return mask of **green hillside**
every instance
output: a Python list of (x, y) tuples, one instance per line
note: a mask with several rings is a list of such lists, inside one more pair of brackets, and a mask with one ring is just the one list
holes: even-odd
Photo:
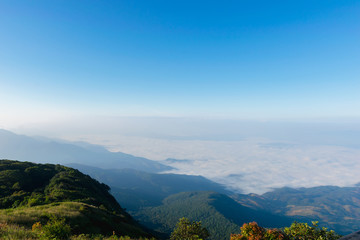
[(158, 206), (162, 204), (162, 200), (170, 195), (182, 192), (197, 191), (212, 191), (222, 193), (230, 193), (223, 186), (219, 184), (200, 176), (172, 174), (161, 174), (151, 173), (130, 169), (103, 169), (77, 164), (70, 164), (71, 167), (78, 169), (82, 172), (88, 174), (92, 177), (111, 186), (111, 192), (118, 202), (131, 213), (135, 212), (141, 208), (151, 206)]
[(150, 207), (140, 210), (135, 216), (138, 220), (148, 227), (164, 233), (169, 234), (175, 226), (180, 217), (185, 217), (193, 221), (201, 220), (203, 225), (210, 231), (210, 239), (218, 240), (225, 239), (229, 239), (231, 233), (238, 233), (242, 224), (247, 222), (256, 221), (260, 224), (266, 227), (281, 227), (289, 225), (292, 221), (291, 219), (270, 214), (265, 212), (261, 212), (242, 206), (230, 198), (225, 195), (213, 192), (187, 192), (172, 195), (163, 201), (163, 205), (156, 207)]
[(40, 222), (44, 226), (51, 218), (65, 219), (66, 223), (70, 225), (73, 234), (81, 234), (79, 233), (112, 235), (114, 230), (118, 235), (141, 236), (151, 236), (129, 216), (119, 205), (109, 192), (109, 187), (74, 169), (60, 165), (44, 164), (36, 164), (28, 162), (22, 162), (6, 160), (0, 160), (0, 224), (15, 224), (29, 228), (36, 222)]
[[(187, 217), (191, 220), (207, 223), (206, 227), (212, 232), (213, 239), (228, 239), (230, 233), (238, 232), (240, 227), (243, 223), (255, 220), (265, 226), (274, 227), (288, 226), (292, 221), (285, 217), (279, 217), (264, 211), (255, 210), (242, 206), (224, 194), (231, 194), (221, 185), (213, 182), (201, 176), (197, 176), (170, 174), (162, 174), (148, 173), (131, 169), (115, 169), (107, 170), (76, 164), (70, 165), (111, 186), (111, 193), (132, 216), (142, 224), (168, 235), (175, 226), (179, 218), (183, 217)], [(211, 196), (204, 192), (212, 192)], [(161, 210), (161, 214), (157, 213)]]

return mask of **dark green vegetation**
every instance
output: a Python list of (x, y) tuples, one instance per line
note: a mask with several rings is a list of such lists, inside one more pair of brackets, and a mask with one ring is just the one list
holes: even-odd
[(182, 240), (186, 239), (191, 240), (198, 240), (202, 239), (204, 240), (208, 238), (209, 237), (209, 233), (207, 229), (202, 226), (201, 222), (194, 222), (196, 221), (191, 222), (186, 218), (181, 218), (177, 224), (176, 227), (172, 233), (171, 232), (170, 240)]
[(110, 185), (114, 196), (129, 213), (142, 224), (150, 228), (165, 234), (169, 235), (175, 226), (179, 218), (186, 217), (193, 221), (201, 220), (205, 226), (209, 229), (212, 239), (228, 239), (231, 233), (236, 232), (243, 223), (256, 220), (267, 226), (279, 227), (288, 225), (293, 221), (286, 217), (281, 217), (262, 211), (255, 210), (242, 206), (224, 194), (231, 194), (224, 187), (205, 178), (200, 176), (196, 176), (169, 174), (160, 174), (148, 173), (130, 169), (111, 170), (107, 170), (75, 164), (70, 165), (90, 175), (96, 179)]
[[(81, 165), (70, 165), (111, 186), (113, 195), (135, 218), (148, 227), (167, 234), (171, 232), (179, 218), (183, 217), (187, 217), (191, 220), (202, 221), (212, 234), (213, 239), (225, 239), (231, 233), (235, 233), (244, 222), (256, 221), (267, 227), (282, 227), (287, 226), (294, 220), (309, 222), (315, 220), (320, 221), (322, 225), (343, 233), (347, 233), (357, 230), (357, 225), (345, 232), (338, 228), (338, 225), (330, 224), (326, 218), (320, 219), (315, 215), (303, 215), (299, 214), (287, 215), (289, 218), (285, 217), (286, 213), (277, 210), (291, 206), (285, 201), (281, 205), (274, 205), (277, 200), (265, 198), (266, 194), (262, 196), (252, 194), (248, 195), (230, 195), (241, 203), (234, 202), (230, 197), (224, 196), (232, 194), (220, 185), (199, 176), (193, 176), (170, 174), (160, 174), (148, 173), (131, 169), (111, 170), (107, 170)], [(327, 199), (325, 202), (330, 206), (337, 203), (332, 201), (334, 196), (323, 196), (327, 191), (316, 194), (304, 195), (300, 194), (294, 197), (296, 201), (310, 201), (313, 196), (317, 196), (319, 200), (316, 204), (321, 207), (325, 205), (319, 201), (321, 197)], [(211, 191), (225, 194), (226, 195), (218, 194), (219, 197), (214, 200), (215, 193), (211, 196), (204, 194), (202, 199), (198, 193), (188, 193), (192, 191)], [(209, 209), (215, 210), (218, 214), (206, 214)], [(336, 188), (347, 191), (350, 189), (342, 188)], [(360, 199), (354, 195), (352, 199)], [(234, 211), (234, 209), (241, 209), (241, 211)], [(210, 201), (212, 205), (207, 205)], [(270, 210), (273, 214), (269, 214)]]
[(323, 187), (303, 188), (294, 189), (290, 188), (282, 188), (260, 195), (239, 195), (237, 200), (244, 205), (257, 209), (265, 209), (277, 214), (307, 219), (312, 219), (320, 222), (322, 225), (330, 228), (341, 234), (348, 234), (358, 230), (360, 225), (360, 186), (352, 187), (321, 186)]
[(203, 177), (198, 176), (171, 174), (156, 174), (130, 169), (120, 169), (108, 170), (76, 164), (70, 164), (69, 166), (78, 169), (82, 172), (88, 174), (99, 181), (107, 184), (112, 188), (111, 192), (121, 205), (129, 211), (131, 212), (135, 212), (144, 207), (157, 206), (162, 205), (162, 200), (171, 195), (182, 192), (197, 191), (213, 191), (221, 193), (231, 193), (222, 186)]
[(192, 221), (201, 220), (203, 226), (209, 230), (210, 235), (210, 239), (229, 239), (230, 234), (239, 232), (240, 226), (244, 223), (252, 221), (257, 221), (267, 227), (280, 227), (288, 225), (293, 221), (289, 218), (276, 216), (262, 211), (258, 211), (242, 206), (230, 198), (225, 195), (213, 192), (187, 192), (173, 195), (163, 200), (163, 205), (156, 207), (149, 207), (141, 210), (134, 216), (147, 226), (161, 232), (170, 233), (175, 226), (180, 217), (185, 217)]
[(21, 225), (26, 229), (30, 229), (34, 223), (39, 222), (45, 226), (53, 218), (64, 219), (71, 229), (71, 234), (97, 234), (112, 235), (113, 231), (119, 235), (142, 236), (151, 236), (140, 226), (124, 211), (113, 197), (109, 193), (109, 187), (74, 169), (60, 165), (44, 164), (36, 164), (28, 162), (22, 162), (6, 160), (0, 160), (0, 224)]
[(151, 172), (159, 172), (171, 169), (171, 167), (166, 166), (157, 162), (149, 160), (145, 158), (137, 157), (127, 154), (119, 152), (116, 153), (110, 152), (103, 147), (97, 145), (93, 145), (85, 143), (78, 143), (59, 141), (43, 138), (34, 138), (22, 135), (18, 135), (8, 131), (0, 129), (0, 159), (14, 159), (24, 161), (29, 161), (41, 163), (49, 163), (62, 164), (77, 163), (89, 165), (102, 168), (131, 168)]

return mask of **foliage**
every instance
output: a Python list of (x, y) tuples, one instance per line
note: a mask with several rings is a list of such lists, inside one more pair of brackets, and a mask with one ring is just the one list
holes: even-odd
[(292, 239), (301, 240), (305, 239), (316, 240), (334, 240), (339, 238), (341, 237), (332, 230), (328, 230), (327, 228), (323, 227), (322, 228), (318, 227), (318, 222), (312, 222), (312, 226), (311, 226), (306, 223), (300, 223), (294, 222), (291, 226), (284, 229), (284, 233), (290, 237)]
[(34, 239), (38, 239), (38, 235), (30, 230), (25, 228), (25, 227), (12, 224), (2, 223), (0, 223), (0, 239), (6, 239), (10, 240), (25, 239), (29, 240)]
[[(58, 237), (53, 237), (53, 235), (46, 235), (42, 229), (43, 228), (39, 222), (33, 224), (33, 226), (37, 226), (33, 230), (27, 229), (27, 228), (12, 224), (0, 224), (0, 239), (16, 240), (20, 239), (35, 240), (47, 240), (62, 239)], [(155, 240), (154, 238), (148, 239), (150, 238), (134, 238), (127, 236), (117, 236), (114, 234), (110, 236), (106, 236), (99, 234), (81, 234), (79, 235), (68, 235), (66, 239), (73, 240)]]
[[(42, 236), (47, 236), (53, 239), (67, 239), (70, 234), (110, 234), (114, 231), (119, 232), (123, 235), (128, 235), (132, 237), (152, 236), (137, 223), (124, 211), (113, 197), (109, 194), (109, 187), (74, 169), (59, 165), (47, 164), (36, 164), (28, 162), (24, 162), (5, 160), (0, 160), (0, 223), (9, 223), (24, 227), (24, 229), (41, 229)], [(30, 231), (30, 234), (40, 233), (38, 231)], [(67, 224), (63, 224), (65, 220)]]
[(47, 239), (60, 240), (64, 240), (69, 238), (71, 234), (71, 228), (67, 223), (66, 225), (65, 220), (64, 218), (60, 219), (56, 217), (51, 217), (50, 219), (45, 226), (42, 226), (40, 222), (37, 222), (32, 225), (32, 231), (36, 233), (42, 238)]
[(156, 207), (146, 208), (139, 211), (135, 217), (141, 222), (145, 223), (147, 227), (168, 235), (170, 235), (181, 217), (185, 217), (192, 221), (195, 220), (201, 219), (203, 226), (207, 228), (210, 234), (210, 239), (217, 240), (226, 238), (233, 232), (239, 231), (240, 226), (226, 218), (222, 213), (218, 211), (212, 206), (214, 193), (208, 192), (189, 192), (185, 193), (181, 193), (170, 196), (163, 201), (163, 205)]
[(146, 238), (137, 238), (135, 239), (128, 236), (119, 236), (113, 235), (109, 237), (105, 237), (102, 235), (88, 235), (83, 234), (79, 235), (75, 235), (70, 237), (71, 240), (157, 240), (154, 238), (150, 238), (152, 239)]
[(255, 222), (245, 223), (241, 228), (241, 234), (232, 234), (230, 238), (232, 240), (277, 240), (275, 239), (282, 240), (280, 239), (287, 240), (335, 240), (340, 238), (340, 236), (330, 229), (330, 231), (325, 228), (320, 228), (317, 226), (317, 222), (313, 222), (313, 226), (310, 226), (306, 223), (299, 223), (295, 222), (289, 227), (284, 228), (283, 230), (277, 229), (266, 229), (260, 226)]
[(109, 184), (112, 188), (112, 193), (117, 200), (128, 210), (136, 211), (144, 207), (161, 205), (162, 200), (171, 195), (182, 192), (197, 191), (215, 191), (221, 193), (227, 193), (224, 187), (201, 176), (197, 176), (173, 174), (158, 174), (140, 171), (132, 169), (103, 169), (76, 164), (72, 165), (72, 166), (100, 181)]
[(242, 206), (226, 195), (213, 192), (202, 191), (200, 192), (185, 192), (173, 195), (163, 200), (162, 206), (144, 208), (134, 216), (148, 227), (160, 232), (170, 234), (178, 221), (180, 217), (185, 217), (191, 220), (201, 220), (204, 227), (207, 228), (210, 234), (210, 239), (215, 240), (224, 239), (228, 239), (231, 233), (240, 233), (240, 226), (246, 222), (257, 221), (262, 225), (268, 227), (279, 227), (291, 225), (292, 220), (287, 218), (282, 218), (278, 216), (264, 212), (258, 211)]
[(34, 206), (46, 204), (54, 202), (69, 201), (75, 201), (82, 202), (97, 206), (102, 205), (106, 210), (111, 211), (122, 212), (121, 208), (113, 197), (109, 193), (109, 187), (74, 169), (59, 165), (47, 164), (36, 164), (28, 162), (24, 162), (5, 160), (0, 160), (0, 209), (5, 208), (24, 206)]
[(67, 224), (65, 223), (65, 219), (59, 219), (55, 217), (54, 217), (50, 219), (46, 225), (42, 228), (43, 236), (48, 239), (61, 240), (63, 240), (68, 239), (71, 234), (71, 227)]
[(277, 229), (266, 229), (262, 227), (260, 227), (256, 222), (253, 222), (249, 223), (245, 223), (241, 228), (241, 234), (232, 234), (230, 239), (233, 240), (266, 240), (287, 239), (287, 238), (283, 232)]
[(181, 218), (177, 224), (176, 228), (174, 230), (171, 234), (170, 239), (173, 240), (195, 240), (206, 239), (209, 237), (209, 233), (206, 228), (202, 227), (201, 222), (194, 222), (196, 221), (191, 222), (186, 218)]
[(60, 165), (46, 164), (36, 164), (28, 162), (24, 162), (5, 160), (0, 160), (0, 209), (5, 208), (23, 206), (33, 206), (46, 204), (54, 202), (69, 201), (75, 201), (87, 203), (96, 206), (102, 205), (107, 211), (116, 211), (121, 212), (121, 208), (113, 197), (109, 193), (110, 188), (106, 185), (98, 182), (87, 175), (83, 174), (77, 170)]

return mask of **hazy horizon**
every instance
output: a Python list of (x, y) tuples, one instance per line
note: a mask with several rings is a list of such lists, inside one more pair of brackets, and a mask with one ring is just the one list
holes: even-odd
[[(360, 129), (357, 121), (345, 122), (340, 123), (336, 121), (306, 122), (265, 122), (255, 121), (190, 119), (176, 118), (132, 118), (89, 119), (85, 125), (85, 120), (52, 124), (8, 129), (20, 134), (25, 134), (31, 136), (42, 136), (70, 141), (83, 141), (103, 146), (111, 151), (118, 151), (158, 161), (176, 168), (172, 173), (200, 175), (225, 185), (235, 191), (245, 193), (263, 193), (272, 189), (286, 186), (291, 187), (310, 187), (327, 185), (344, 186), (352, 186), (360, 181), (357, 165), (360, 153)], [(165, 161), (169, 158), (186, 161)]]
[(200, 174), (239, 190), (261, 192), (280, 186), (307, 186), (333, 184), (350, 185), (360, 181), (355, 173), (360, 170), (357, 163), (360, 155), (360, 2), (354, 0), (332, 1), (224, 1), (105, 1), (18, 1), (6, 0), (0, 2), (0, 127), (21, 134), (88, 142), (101, 145), (112, 151), (119, 151), (160, 161), (170, 158), (185, 159), (190, 161), (166, 163), (178, 167), (178, 173)]

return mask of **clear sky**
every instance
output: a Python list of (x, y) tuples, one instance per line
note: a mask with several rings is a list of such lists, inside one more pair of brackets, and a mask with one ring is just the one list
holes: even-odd
[(80, 140), (103, 145), (113, 151), (119, 151), (158, 160), (169, 158), (188, 159), (192, 160), (176, 166), (178, 173), (199, 174), (241, 190), (258, 192), (281, 186), (349, 185), (359, 182), (360, 124), (360, 0), (239, 0), (235, 1), (141, 0), (0, 0), (0, 127), (22, 134), (47, 136), (74, 141)]
[(0, 4), (0, 125), (6, 126), (10, 123), (85, 115), (118, 116), (201, 117), (251, 119), (356, 118), (360, 118), (360, 0), (329, 0), (267, 1), (251, 0), (229, 1), (132, 1), (63, 1), (58, 0), (38, 1), (2, 0)]

